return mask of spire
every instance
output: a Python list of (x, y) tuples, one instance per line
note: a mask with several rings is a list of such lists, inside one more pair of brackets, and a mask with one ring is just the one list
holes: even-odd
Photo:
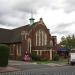
[(31, 12), (31, 18), (29, 19), (30, 21), (30, 25), (32, 25), (33, 24), (35, 19), (33, 17), (33, 12)]

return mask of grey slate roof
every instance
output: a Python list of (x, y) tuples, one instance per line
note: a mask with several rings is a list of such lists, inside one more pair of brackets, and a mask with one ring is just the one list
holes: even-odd
[(24, 26), (17, 28), (11, 30), (7, 29), (0, 28), (0, 43), (14, 43), (21, 42), (21, 33), (19, 33), (23, 30), (30, 30), (29, 26), (30, 27), (31, 26), (27, 25), (25, 26)]
[(0, 43), (17, 43), (21, 42), (21, 31), (23, 31), (24, 30), (29, 32), (30, 30), (34, 28), (34, 26), (38, 24), (38, 22), (36, 22), (31, 25), (27, 24), (29, 25), (22, 26), (11, 30), (7, 29), (4, 29), (0, 28)]
[(9, 42), (11, 37), (8, 36), (11, 36), (12, 32), (11, 30), (5, 29), (0, 28), (0, 43), (8, 43)]

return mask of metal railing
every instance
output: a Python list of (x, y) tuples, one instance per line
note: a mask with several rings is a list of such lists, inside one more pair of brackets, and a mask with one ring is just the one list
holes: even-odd
[(23, 72), (19, 71), (15, 71), (17, 72), (10, 72), (0, 73), (0, 75), (75, 75), (75, 72), (40, 72), (36, 73), (32, 72), (28, 72), (22, 71)]

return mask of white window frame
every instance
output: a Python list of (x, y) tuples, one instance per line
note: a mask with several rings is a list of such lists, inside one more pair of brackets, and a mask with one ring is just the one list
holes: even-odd
[(44, 38), (45, 36), (45, 45), (47, 45), (47, 37), (46, 32)]
[(17, 56), (21, 56), (21, 45), (19, 44), (16, 45), (17, 52)]
[(38, 34), (36, 32), (36, 47), (38, 45), (37, 42), (37, 36)]
[(32, 39), (28, 38), (28, 49), (31, 54), (31, 46), (32, 48), (31, 40)]
[[(47, 45), (47, 35), (44, 31), (40, 29), (40, 31), (39, 29), (36, 33), (36, 46), (42, 46)], [(41, 36), (40, 35), (42, 35), (42, 39)], [(38, 39), (37, 40), (37, 38), (38, 38)]]

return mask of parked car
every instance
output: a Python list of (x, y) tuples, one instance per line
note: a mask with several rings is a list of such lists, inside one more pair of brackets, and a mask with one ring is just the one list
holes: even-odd
[(74, 65), (75, 63), (75, 48), (73, 48), (72, 50), (71, 48), (70, 55), (70, 60), (69, 60), (71, 65)]

